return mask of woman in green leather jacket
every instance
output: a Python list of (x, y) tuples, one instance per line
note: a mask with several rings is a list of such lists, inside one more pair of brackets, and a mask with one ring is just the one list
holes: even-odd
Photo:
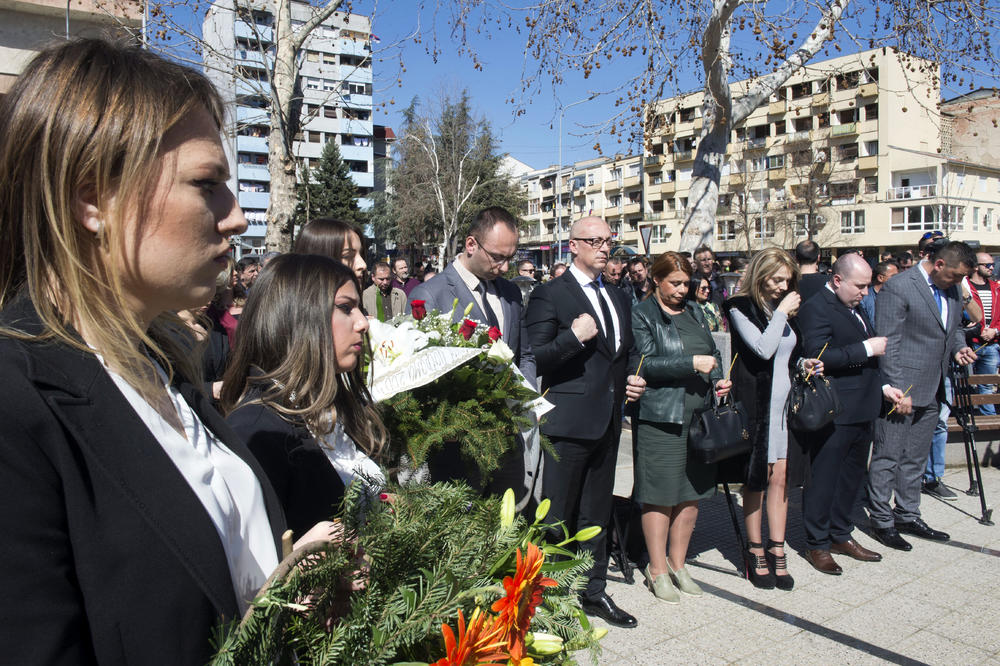
[(636, 426), (635, 499), (642, 504), (642, 525), (650, 561), (644, 572), (648, 586), (656, 597), (669, 603), (678, 603), (681, 592), (695, 597), (703, 593), (692, 579), (685, 566), (687, 550), (697, 517), (698, 500), (711, 496), (715, 489), (715, 468), (687, 458), (688, 429), (694, 410), (707, 405), (713, 391), (720, 397), (729, 393), (731, 382), (722, 378), (721, 359), (701, 310), (685, 299), (691, 278), (690, 263), (676, 252), (667, 252), (659, 256), (649, 271), (656, 287), (650, 296), (633, 308), (632, 323), (637, 351), (643, 355), (642, 374), (647, 382), (647, 390), (640, 400)]

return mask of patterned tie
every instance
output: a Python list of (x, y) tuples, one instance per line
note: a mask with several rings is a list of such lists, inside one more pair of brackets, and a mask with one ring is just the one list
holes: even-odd
[(939, 312), (939, 314), (943, 312), (943, 303), (941, 290), (935, 284), (931, 283), (931, 287), (935, 297), (936, 302)]
[(488, 326), (499, 328), (499, 321), (494, 310), (491, 306), (487, 297), (488, 290), (486, 281), (480, 280), (477, 290), (481, 296), (483, 313), (486, 315)]
[(601, 290), (601, 284), (599, 280), (596, 280), (591, 283), (597, 293), (597, 299), (600, 306), (603, 319), (603, 327), (605, 337), (612, 349), (616, 348), (613, 323), (612, 314), (606, 300), (602, 295)]

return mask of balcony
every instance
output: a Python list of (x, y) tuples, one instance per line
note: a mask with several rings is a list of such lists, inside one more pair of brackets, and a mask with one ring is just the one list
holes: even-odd
[(830, 100), (830, 96), (828, 92), (823, 92), (825, 93), (813, 94), (811, 102), (812, 106), (816, 107), (825, 106), (829, 105)]
[(602, 183), (598, 182), (593, 182), (595, 183), (588, 184), (586, 188), (586, 193), (593, 193), (601, 191), (602, 187)]
[(638, 202), (628, 202), (624, 204), (623, 210), (624, 214), (634, 214), (640, 212), (640, 208), (641, 204)]
[(767, 142), (768, 137), (760, 137), (758, 138), (753, 138), (747, 139), (744, 143), (744, 149), (749, 150), (766, 148)]
[(857, 134), (857, 123), (854, 122), (832, 126), (830, 136), (834, 138), (839, 137), (853, 135)]
[(676, 189), (676, 183), (673, 181), (665, 181), (660, 184), (660, 190), (659, 190), (662, 195), (671, 195), (675, 193)]
[(236, 118), (238, 123), (243, 124), (269, 124), (269, 115), (267, 109), (261, 109), (243, 106), (236, 106)]
[(234, 36), (237, 38), (243, 38), (249, 40), (255, 44), (259, 38), (261, 42), (270, 43), (273, 39), (273, 32), (271, 27), (257, 25), (251, 26), (241, 20), (234, 21)]
[(625, 178), (622, 186), (626, 188), (635, 187), (639, 186), (641, 177), (638, 175)]
[(261, 181), (270, 181), (270, 174), (267, 165), (265, 164), (239, 163), (237, 169), (238, 180)]
[(242, 191), (238, 193), (238, 200), (241, 208), (260, 209), (267, 209), (269, 202), (269, 192), (244, 192)]
[(652, 211), (648, 212), (643, 216), (646, 221), (657, 221), (663, 219), (663, 211)]
[(858, 96), (864, 98), (877, 96), (878, 92), (878, 86), (877, 82), (871, 82), (860, 86)]
[(371, 95), (352, 93), (346, 93), (342, 97), (347, 106), (359, 108), (371, 108), (373, 104), (373, 99)]
[(652, 155), (644, 157), (644, 164), (645, 168), (657, 167), (663, 163), (663, 159), (662, 155)]
[(810, 130), (805, 130), (787, 134), (785, 137), (785, 144), (794, 144), (803, 143), (811, 141)]
[(373, 160), (373, 148), (369, 146), (341, 145), (338, 146), (342, 159), (356, 161), (369, 161)]
[(931, 198), (936, 196), (936, 184), (927, 184), (929, 185), (911, 186), (890, 188), (887, 193), (887, 200), (916, 199)]
[(785, 113), (787, 109), (787, 102), (784, 100), (780, 100), (775, 102), (771, 102), (768, 107), (768, 115), (780, 115)]
[(831, 201), (831, 205), (837, 206), (838, 205), (852, 205), (857, 203), (857, 195), (850, 195), (848, 196), (834, 197)]
[(340, 73), (344, 80), (355, 83), (373, 83), (372, 70), (370, 67), (350, 66), (341, 66)]
[(264, 137), (242, 136), (236, 136), (236, 146), (238, 152), (268, 153), (268, 140)]
[(338, 53), (362, 57), (371, 57), (371, 52), (368, 43), (344, 38), (338, 38), (334, 44), (334, 48)]
[(694, 160), (695, 152), (692, 150), (687, 150), (689, 151), (675, 152), (673, 155), (675, 162), (685, 162)]
[(360, 120), (356, 119), (342, 118), (339, 123), (339, 127), (340, 133), (363, 136), (373, 136), (373, 124), (371, 120)]
[(877, 156), (866, 156), (864, 157), (860, 157), (858, 163), (858, 169), (863, 171), (868, 170), (873, 170), (877, 169), (878, 164), (878, 160)]
[(253, 67), (260, 69), (267, 69), (271, 67), (271, 59), (261, 52), (247, 49), (237, 49), (235, 53), (237, 64)]
[(784, 167), (767, 170), (767, 176), (768, 180), (776, 181), (777, 180), (784, 180), (786, 177), (786, 171)]
[(735, 173), (731, 173), (729, 177), (729, 182), (730, 186), (742, 186), (745, 181), (745, 174), (737, 172)]

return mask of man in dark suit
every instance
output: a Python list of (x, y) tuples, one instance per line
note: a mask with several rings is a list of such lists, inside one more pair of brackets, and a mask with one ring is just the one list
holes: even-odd
[(635, 370), (637, 360), (631, 330), (631, 307), (626, 293), (604, 285), (600, 277), (612, 247), (611, 230), (601, 217), (586, 217), (575, 222), (570, 231), (569, 247), (574, 259), (566, 273), (536, 288), (529, 302), (526, 319), (532, 347), (548, 400), (556, 405), (542, 425), (542, 432), (550, 438), (559, 460), (545, 454), (543, 494), (551, 500), (550, 518), (564, 522), (571, 534), (588, 526), (600, 526), (603, 532), (580, 546), (593, 553), (594, 563), (581, 599), (584, 610), (618, 626), (635, 627), (635, 618), (617, 607), (605, 591), (608, 560), (606, 533), (611, 517), (614, 479), (624, 399), (636, 400), (644, 392), (645, 381), (628, 373)]
[(881, 403), (881, 383), (877, 358), (885, 353), (887, 338), (875, 336), (872, 323), (859, 305), (871, 280), (871, 268), (857, 253), (846, 253), (835, 262), (831, 279), (817, 294), (803, 305), (798, 316), (806, 357), (816, 357), (822, 351), (825, 372), (837, 393), (843, 409), (834, 422), (811, 436), (809, 450), (812, 473), (803, 495), (803, 514), (807, 547), (806, 558), (818, 571), (838, 576), (842, 571), (831, 555), (831, 551), (862, 561), (881, 561), (881, 555), (863, 547), (852, 536), (851, 513), (860, 491), (869, 455), (872, 423), (878, 415)]
[[(414, 288), (410, 295), (410, 306), (414, 300), (423, 300), (427, 311), (449, 312), (457, 298), (458, 304), (454, 309), (453, 320), (460, 323), (466, 308), (471, 304), (470, 318), (499, 329), (503, 340), (513, 351), (515, 364), (530, 383), (536, 385), (535, 360), (524, 325), (522, 292), (516, 285), (501, 277), (516, 254), (518, 237), (516, 219), (502, 207), (492, 207), (483, 210), (475, 217), (466, 235), (462, 253), (438, 275)], [(533, 486), (537, 467), (538, 449), (533, 446), (526, 449), (520, 441), (518, 450), (505, 458), (484, 489), (488, 492), (502, 492), (509, 487), (514, 489), (520, 507), (524, 505)], [(457, 457), (451, 456), (450, 462), (440, 458), (442, 478), (465, 478), (474, 486), (480, 485), (475, 473), (465, 468)]]
[(826, 276), (819, 272), (819, 264), (821, 249), (818, 244), (810, 240), (806, 240), (797, 244), (795, 250), (795, 257), (800, 269), (800, 277), (798, 283), (798, 290), (803, 304), (822, 289), (827, 280)]
[[(881, 364), (884, 394), (892, 406), (876, 421), (868, 487), (869, 510), (874, 536), (887, 546), (906, 551), (913, 548), (899, 533), (940, 541), (949, 540), (949, 534), (930, 528), (921, 518), (919, 508), (922, 477), (939, 411), (950, 360), (965, 365), (976, 361), (976, 355), (966, 344), (961, 326), (962, 308), (959, 284), (977, 263), (970, 246), (960, 242), (947, 242), (937, 246), (930, 257), (887, 282), (880, 293), (876, 309), (876, 330), (887, 337), (887, 350)], [(894, 494), (895, 508), (890, 503)]]

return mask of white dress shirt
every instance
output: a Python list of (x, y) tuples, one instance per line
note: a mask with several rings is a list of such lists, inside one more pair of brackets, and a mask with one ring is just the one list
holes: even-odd
[(597, 323), (605, 333), (609, 330), (606, 322), (604, 322), (601, 308), (597, 299), (599, 291), (601, 297), (607, 304), (613, 320), (613, 349), (618, 350), (621, 345), (621, 329), (614, 303), (607, 292), (607, 288), (603, 284), (599, 275), (597, 279), (601, 286), (599, 290), (592, 284), (596, 281), (588, 276), (573, 263), (571, 263), (568, 270), (580, 285), (585, 295), (596, 313)]
[[(928, 287), (931, 292), (932, 299), (937, 303), (937, 299), (934, 293), (935, 286), (930, 278), (928, 271), (924, 267), (924, 262), (922, 261), (916, 265), (924, 277), (923, 278)], [(948, 310), (948, 301), (945, 295), (945, 290), (940, 290), (941, 296), (941, 318), (942, 324), (947, 330)]]
[(278, 556), (259, 480), (248, 465), (213, 435), (175, 388), (168, 385), (165, 373), (157, 365), (157, 370), (183, 426), (183, 435), (170, 425), (125, 379), (105, 366), (112, 380), (170, 458), (201, 502), (216, 528), (228, 561), (232, 582), (241, 614), (246, 611), (254, 597), (278, 564)]
[[(470, 290), (475, 301), (481, 310), (485, 313), (485, 308), (483, 307), (482, 296), (478, 289), (481, 280), (465, 267), (459, 259), (454, 262), (455, 268), (462, 280)], [(486, 297), (497, 319), (499, 330), (504, 331), (504, 324), (505, 324), (502, 304), (496, 290), (488, 284), (486, 292)]]

